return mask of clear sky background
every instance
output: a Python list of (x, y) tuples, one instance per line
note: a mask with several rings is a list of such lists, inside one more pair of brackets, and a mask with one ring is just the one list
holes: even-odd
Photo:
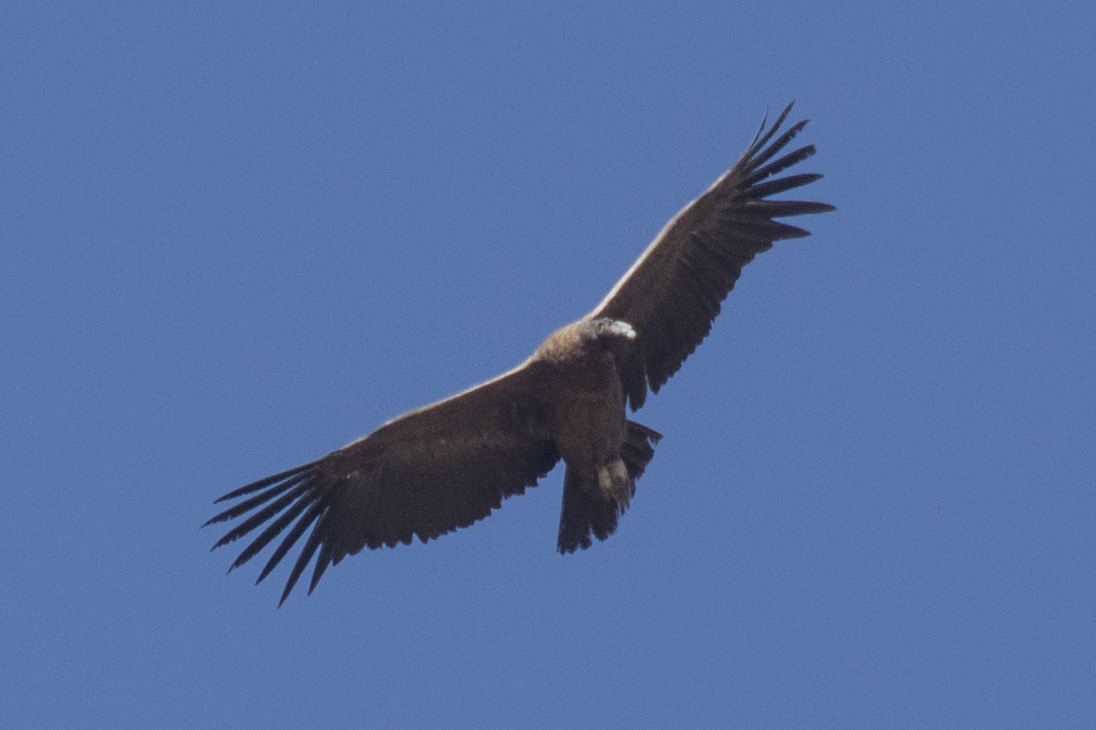
[[(0, 710), (4, 727), (806, 727), (1091, 728), (1096, 720), (1096, 85), (1096, 4), (1060, 3), (558, 3), (536, 8), (515, 3), (5, 3), (0, 11)], [(819, 153), (798, 169), (826, 174), (805, 196), (840, 208), (804, 221), (813, 237), (779, 244), (747, 268), (707, 341), (635, 419), (666, 434), (616, 535), (577, 556), (554, 553), (563, 469), (474, 527), (428, 543), (359, 555), (329, 570), (311, 598), (300, 589), (276, 610), (287, 566), (254, 588), (260, 564), (224, 575), (236, 551), (208, 552), (220, 529), (199, 529), (223, 492), (329, 452), (406, 410), (444, 397), (515, 366), (553, 329), (590, 311), (667, 220), (740, 156), (763, 117), (793, 100)]]

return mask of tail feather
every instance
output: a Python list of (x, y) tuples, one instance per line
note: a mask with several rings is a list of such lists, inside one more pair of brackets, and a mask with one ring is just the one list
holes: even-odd
[(612, 465), (595, 470), (584, 470), (568, 465), (565, 474), (563, 501), (558, 540), (558, 551), (564, 554), (588, 548), (593, 544), (593, 539), (604, 540), (615, 531), (620, 517), (626, 509), (635, 491), (635, 481), (644, 471), (654, 454), (654, 444), (662, 438), (660, 433), (629, 420), (628, 433), (620, 454), (626, 472), (618, 489), (606, 489), (605, 480), (616, 472)]

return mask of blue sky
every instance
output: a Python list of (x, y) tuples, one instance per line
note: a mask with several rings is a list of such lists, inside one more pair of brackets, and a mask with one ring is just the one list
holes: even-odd
[[(1096, 8), (1090, 3), (962, 3), (559, 4), (533, 9), (505, 3), (313, 4), (7, 3), (0, 11), (0, 464), (5, 486), (0, 521), (0, 708), (12, 727), (1089, 727), (1096, 712), (1096, 248), (1093, 244)], [(616, 535), (580, 555), (554, 553), (563, 470), (473, 527), (432, 542), (356, 556), (329, 570), (311, 598), (299, 590), (277, 610), (285, 567), (256, 589), (257, 565), (224, 575), (235, 553), (208, 549), (221, 533), (199, 528), (226, 490), (323, 455), (397, 415), (484, 380), (521, 362), (551, 330), (590, 311), (668, 219), (739, 157), (764, 114), (793, 100), (819, 153), (801, 167), (826, 174), (807, 195), (840, 209), (806, 221), (814, 236), (780, 244), (748, 267), (706, 342), (635, 419), (666, 434)]]

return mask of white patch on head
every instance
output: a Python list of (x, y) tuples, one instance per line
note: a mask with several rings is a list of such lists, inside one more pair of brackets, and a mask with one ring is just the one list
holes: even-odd
[(607, 331), (615, 335), (621, 336), (633, 341), (636, 337), (636, 333), (629, 323), (617, 320), (613, 320), (606, 328)]

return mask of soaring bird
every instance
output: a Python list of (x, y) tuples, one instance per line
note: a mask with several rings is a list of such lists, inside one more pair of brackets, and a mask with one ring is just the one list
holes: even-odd
[(312, 527), (288, 577), (279, 605), (284, 602), (315, 554), (309, 594), (329, 566), (363, 550), (411, 543), (415, 535), (424, 542), (487, 517), (506, 498), (535, 485), (562, 459), (566, 465), (557, 547), (560, 553), (572, 553), (612, 534), (635, 492), (635, 484), (652, 458), (660, 433), (627, 418), (627, 405), (634, 411), (643, 406), (649, 390), (656, 394), (708, 334), (724, 300), (746, 264), (778, 240), (805, 237), (808, 231), (773, 219), (835, 210), (828, 204), (769, 198), (820, 179), (820, 174), (777, 175), (814, 154), (811, 144), (778, 156), (807, 123), (804, 119), (773, 139), (792, 108), (791, 103), (767, 131), (764, 120), (744, 155), (703, 194), (672, 218), (609, 293), (588, 315), (553, 332), (521, 365), (489, 381), (441, 401), (390, 420), (375, 431), (319, 459), (241, 487), (216, 501), (242, 500), (210, 519), (206, 524), (245, 518), (216, 542), (215, 549), (263, 528), (232, 563), (230, 571), (244, 564), (284, 533), (255, 582), (261, 582)]

